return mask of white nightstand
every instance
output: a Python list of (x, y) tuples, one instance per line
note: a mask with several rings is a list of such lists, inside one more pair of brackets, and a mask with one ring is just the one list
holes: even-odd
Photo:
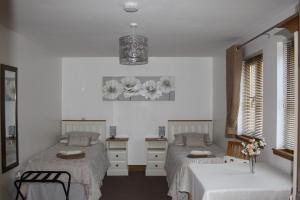
[(164, 166), (165, 166), (165, 162), (167, 149), (168, 143), (166, 138), (145, 138), (146, 146), (146, 156), (147, 160), (146, 167), (146, 176), (166, 176), (166, 172)]
[(117, 138), (111, 139), (113, 138), (108, 138), (106, 141), (107, 150), (109, 159), (111, 165), (108, 170), (107, 173), (108, 176), (128, 176), (128, 138)]

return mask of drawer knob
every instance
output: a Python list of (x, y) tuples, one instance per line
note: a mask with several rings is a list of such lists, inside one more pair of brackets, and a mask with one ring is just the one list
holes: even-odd
[(159, 155), (155, 155), (156, 159), (158, 156)]
[(119, 165), (117, 164), (114, 166), (119, 167)]
[(119, 156), (120, 155), (116, 155), (117, 159)]
[(157, 168), (158, 166), (156, 163), (155, 167)]

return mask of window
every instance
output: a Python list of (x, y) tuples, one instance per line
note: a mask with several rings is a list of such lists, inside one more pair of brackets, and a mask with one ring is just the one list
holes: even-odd
[(290, 41), (283, 44), (283, 81), (283, 118), (282, 133), (284, 141), (283, 142), (283, 148), (293, 150), (295, 145), (296, 118), (296, 84), (295, 59), (295, 55), (294, 41)]
[(262, 138), (263, 120), (263, 55), (259, 55), (245, 61), (242, 68), (241, 93), (241, 100), (239, 118), (239, 132), (243, 135), (245, 135), (258, 138)]

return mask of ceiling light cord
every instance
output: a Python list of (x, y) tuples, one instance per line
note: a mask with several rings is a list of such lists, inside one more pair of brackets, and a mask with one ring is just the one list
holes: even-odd
[(130, 26), (132, 35), (136, 35), (136, 30), (138, 26), (137, 23), (133, 22), (132, 22), (128, 25)]

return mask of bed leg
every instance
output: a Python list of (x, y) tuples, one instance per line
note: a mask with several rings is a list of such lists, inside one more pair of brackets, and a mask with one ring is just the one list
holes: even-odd
[(192, 200), (192, 196), (191, 193), (188, 193), (188, 200)]

